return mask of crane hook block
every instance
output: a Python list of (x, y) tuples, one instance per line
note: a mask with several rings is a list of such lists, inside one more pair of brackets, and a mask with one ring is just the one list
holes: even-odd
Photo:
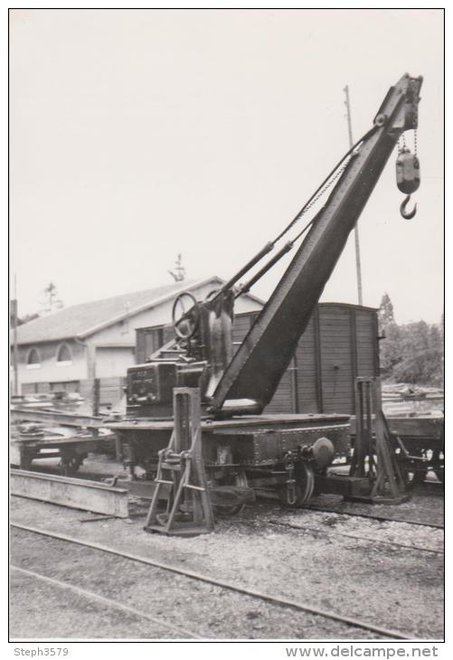
[(406, 211), (406, 207), (410, 200), (411, 196), (412, 195), (407, 195), (405, 199), (403, 201), (400, 206), (400, 212), (403, 218), (407, 219), (411, 219), (415, 216), (417, 208), (417, 204), (415, 204), (413, 209), (411, 210), (413, 211)]
[(419, 161), (416, 155), (411, 153), (409, 149), (405, 148), (400, 152), (396, 161), (396, 171), (397, 185), (400, 191), (408, 195), (409, 195), (417, 190), (420, 184), (420, 166)]

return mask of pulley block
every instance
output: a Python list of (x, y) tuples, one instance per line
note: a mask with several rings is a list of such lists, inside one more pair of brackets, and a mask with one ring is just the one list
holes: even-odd
[(418, 158), (415, 154), (411, 153), (409, 149), (405, 148), (399, 153), (396, 162), (396, 171), (397, 185), (400, 191), (406, 194), (406, 195), (411, 194), (417, 190), (420, 184), (420, 166)]
[(400, 212), (403, 218), (410, 219), (415, 216), (417, 207), (416, 203), (411, 211), (407, 210), (407, 206), (410, 200), (411, 194), (417, 190), (420, 184), (420, 165), (417, 155), (412, 153), (408, 148), (404, 147), (400, 152), (397, 158), (396, 165), (396, 173), (397, 185), (400, 191), (407, 195), (400, 206)]

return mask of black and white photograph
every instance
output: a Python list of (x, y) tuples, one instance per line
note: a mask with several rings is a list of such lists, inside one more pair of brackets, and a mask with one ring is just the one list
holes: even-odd
[(91, 649), (97, 659), (107, 643), (129, 643), (115, 652), (170, 658), (183, 653), (260, 654), (263, 659), (318, 655), (352, 658), (373, 650), (383, 657), (446, 658), (444, 551), (444, 318), (445, 8), (92, 8), (9, 8), (8, 12), (9, 400), (9, 643), (12, 656), (30, 648), (68, 659)]

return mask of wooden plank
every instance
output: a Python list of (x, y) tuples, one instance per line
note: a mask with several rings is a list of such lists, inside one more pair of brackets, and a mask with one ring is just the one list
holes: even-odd
[(320, 318), (319, 307), (318, 305), (313, 316), (314, 332), (314, 343), (315, 341), (314, 351), (316, 375), (316, 380), (315, 384), (316, 390), (316, 395), (317, 409), (320, 413), (324, 412), (323, 397), (322, 371), (321, 367), (322, 363), (320, 327)]
[(283, 413), (295, 412), (292, 409), (291, 371), (286, 371), (282, 377), (273, 397), (271, 401), (265, 409), (266, 413), (278, 412)]
[(351, 398), (351, 407), (350, 412), (355, 413), (355, 381), (358, 375), (358, 347), (357, 326), (357, 312), (351, 308), (350, 311), (350, 321), (351, 343), (351, 364), (352, 370), (350, 386)]
[(62, 426), (86, 427), (91, 428), (98, 428), (103, 426), (103, 418), (90, 416), (40, 410), (16, 407), (11, 410), (10, 415), (11, 421), (32, 421), (53, 422)]
[(329, 312), (324, 311), (326, 310), (320, 310), (320, 320), (323, 326), (329, 325), (333, 325), (342, 321), (347, 323), (349, 312), (349, 310), (337, 310), (339, 309)]
[(91, 435), (82, 436), (82, 435), (67, 436), (49, 435), (31, 435), (28, 437), (21, 437), (12, 439), (11, 444), (19, 447), (50, 448), (57, 448), (61, 446), (66, 446), (75, 448), (78, 447), (83, 448), (83, 450), (87, 452), (95, 450), (98, 442), (98, 438)]
[(114, 488), (93, 481), (63, 477), (13, 469), (10, 473), (10, 489), (12, 495), (51, 503), (92, 512), (123, 518), (127, 518), (129, 514), (128, 509), (128, 493), (127, 489)]
[(443, 416), (436, 417), (432, 416), (424, 417), (396, 417), (392, 418), (388, 417), (387, 421), (391, 431), (401, 436), (426, 437), (431, 437), (441, 439), (443, 434), (444, 422)]
[(348, 378), (348, 382), (340, 384), (339, 382), (336, 387), (333, 383), (325, 386), (323, 390), (327, 393), (334, 393), (334, 392), (338, 395), (343, 395), (345, 396), (350, 394), (350, 383)]
[(321, 314), (321, 332), (320, 336), (321, 344), (321, 371), (323, 383), (323, 393), (324, 411), (334, 411), (339, 410), (350, 413), (353, 411), (354, 402), (353, 385), (355, 373), (352, 352), (354, 348), (352, 333), (352, 327), (351, 312), (349, 308), (329, 310), (329, 314)]
[(315, 381), (313, 377), (308, 380), (304, 378), (299, 374), (298, 381), (298, 388), (299, 392), (306, 392), (304, 393), (314, 392), (315, 388)]

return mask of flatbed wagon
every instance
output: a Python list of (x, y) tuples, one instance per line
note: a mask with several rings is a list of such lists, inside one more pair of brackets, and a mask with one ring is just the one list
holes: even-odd
[(86, 437), (76, 436), (59, 436), (56, 431), (54, 434), (31, 435), (27, 438), (21, 437), (12, 439), (12, 450), (18, 450), (19, 456), (19, 467), (26, 470), (30, 469), (33, 461), (41, 459), (60, 458), (60, 470), (63, 475), (69, 475), (75, 473), (88, 455), (88, 453), (96, 450), (98, 443), (98, 439), (90, 435)]
[(12, 424), (11, 441), (12, 463), (18, 464), (21, 469), (29, 470), (34, 460), (54, 458), (60, 458), (60, 470), (63, 475), (74, 474), (78, 469), (90, 452), (99, 451), (100, 447), (111, 444), (114, 437), (111, 432), (105, 432), (104, 417), (76, 414), (52, 410), (42, 410), (23, 407), (13, 407), (10, 413), (10, 419)]
[[(202, 448), (201, 452), (207, 479), (214, 486), (227, 486), (252, 489), (268, 488), (277, 492), (286, 504), (300, 506), (310, 498), (315, 487), (316, 476), (323, 474), (334, 456), (347, 455), (350, 445), (350, 431), (349, 416), (345, 415), (260, 415), (217, 420), (205, 419), (201, 421)], [(173, 420), (141, 419), (111, 422), (108, 427), (115, 432), (121, 446), (124, 460), (129, 469), (131, 478), (137, 478), (136, 469), (139, 465), (145, 471), (143, 478), (155, 479), (160, 451), (168, 446), (174, 426)], [(235, 496), (234, 491), (230, 489), (228, 496), (232, 502)]]
[(388, 417), (388, 422), (391, 433), (395, 439), (398, 458), (409, 478), (414, 483), (418, 483), (424, 480), (428, 471), (433, 471), (441, 482), (444, 483), (444, 453), (445, 449), (444, 430), (444, 415), (423, 415), (421, 416), (397, 417)]

